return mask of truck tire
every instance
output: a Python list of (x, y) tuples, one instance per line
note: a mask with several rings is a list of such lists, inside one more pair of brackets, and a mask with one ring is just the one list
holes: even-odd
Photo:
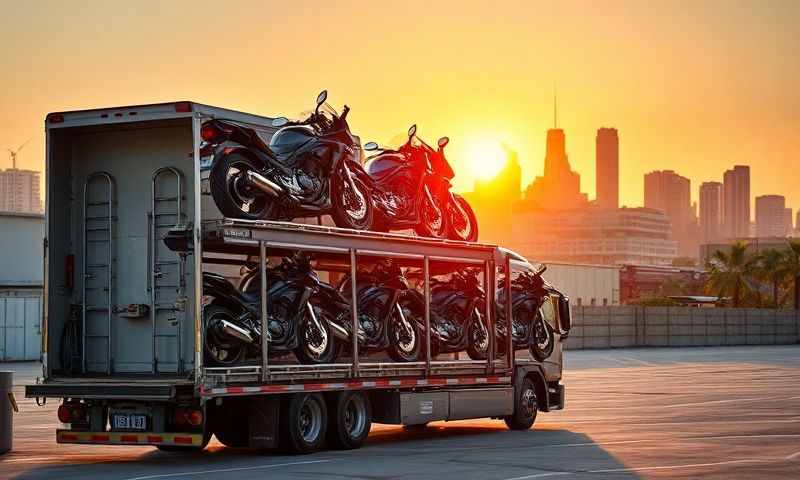
[(521, 384), (519, 389), (515, 391), (514, 408), (514, 414), (504, 417), (504, 421), (510, 430), (529, 430), (533, 425), (537, 415), (538, 409), (535, 386), (531, 380), (526, 377)]
[(284, 448), (294, 454), (307, 454), (315, 452), (321, 449), (326, 436), (328, 420), (326, 404), (323, 397), (320, 393), (299, 393), (288, 396), (284, 401), (280, 417), (280, 440)]
[(361, 447), (369, 434), (371, 426), (371, 408), (370, 401), (364, 393), (359, 391), (344, 391), (334, 395), (329, 405), (328, 441), (332, 447), (339, 449), (355, 449)]
[[(216, 439), (225, 446), (231, 448), (243, 448), (249, 446), (249, 441), (248, 416), (249, 410), (246, 404), (246, 397), (240, 398), (225, 399), (225, 404), (221, 406), (210, 405), (206, 412), (209, 416), (208, 421)], [(213, 403), (208, 401), (207, 405)]]

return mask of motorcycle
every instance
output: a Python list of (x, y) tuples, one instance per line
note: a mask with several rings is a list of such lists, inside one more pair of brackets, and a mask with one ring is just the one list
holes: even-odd
[(376, 209), (374, 230), (383, 230), (413, 228), (419, 236), (460, 240), (474, 242), (478, 237), (478, 226), (474, 212), (463, 197), (450, 191), (450, 181), (455, 175), (444, 154), (444, 147), (450, 142), (446, 136), (438, 140), (438, 150), (434, 149), (416, 136), (417, 127), (413, 124), (408, 131), (408, 141), (397, 150), (381, 149), (375, 141), (365, 144), (365, 150), (379, 152), (367, 159), (364, 170), (368, 176)]
[[(300, 253), (291, 258), (286, 257), (279, 266), (267, 269), (268, 299), (269, 304), (267, 326), (269, 353), (278, 355), (293, 352), (302, 364), (332, 363), (337, 355), (337, 338), (344, 339), (348, 335), (335, 321), (336, 312), (331, 308), (325, 308), (330, 303), (324, 300), (335, 288), (321, 281), (311, 267), (309, 257)], [(243, 276), (238, 289), (222, 275), (207, 272), (203, 272), (203, 290), (206, 304), (203, 310), (203, 319), (205, 327), (205, 353), (210, 364), (222, 366), (233, 366), (249, 356), (260, 356), (261, 334), (261, 270), (257, 264), (243, 266)]]
[(466, 350), (469, 357), (474, 360), (484, 360), (488, 357), (489, 343), (489, 333), (485, 321), (485, 293), (480, 283), (479, 276), (480, 269), (468, 268), (452, 273), (449, 282), (433, 281), (431, 287), (431, 346), (432, 356), (441, 353), (454, 353)]
[[(542, 265), (533, 272), (523, 271), (511, 283), (511, 296), (512, 318), (511, 328), (512, 342), (515, 349), (523, 349), (527, 348), (532, 356), (539, 361), (543, 361), (551, 355), (555, 345), (554, 330), (543, 317), (542, 310), (546, 298), (554, 293), (559, 295), (559, 309), (562, 302), (561, 298), (567, 299), (546, 282), (542, 276), (546, 269), (546, 265)], [(498, 283), (497, 296), (497, 331), (499, 351), (503, 353), (507, 350), (508, 326), (506, 319), (506, 291), (501, 279)]]
[(372, 226), (373, 206), (368, 187), (361, 178), (360, 145), (350, 131), (347, 121), (349, 107), (345, 106), (341, 116), (326, 103), (327, 90), (318, 95), (315, 111), (306, 120), (294, 122), (282, 117), (273, 120), (273, 126), (280, 128), (266, 144), (258, 131), (246, 125), (228, 120), (216, 119), (205, 122), (201, 128), (203, 151), (213, 151), (213, 159), (209, 176), (212, 197), (222, 214), (229, 217), (257, 220), (291, 220), (297, 217), (331, 215), (337, 226), (360, 230), (369, 230)]
[[(421, 333), (424, 323), (424, 300), (419, 292), (410, 287), (400, 267), (390, 260), (382, 260), (370, 271), (357, 271), (356, 283), (359, 331), (359, 351), (372, 352), (386, 350), (391, 359), (398, 362), (415, 362), (419, 357), (422, 342)], [(348, 274), (342, 280), (338, 289), (343, 296), (351, 297), (352, 279)], [(348, 331), (352, 331), (352, 326), (346, 327)]]

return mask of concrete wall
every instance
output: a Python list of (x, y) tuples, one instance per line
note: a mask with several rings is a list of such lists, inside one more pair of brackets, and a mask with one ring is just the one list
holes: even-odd
[(711, 308), (619, 306), (613, 307), (573, 307), (573, 328), (566, 342), (566, 349), (581, 349), (650, 346), (703, 346), (791, 344), (800, 342), (800, 312), (790, 310)]

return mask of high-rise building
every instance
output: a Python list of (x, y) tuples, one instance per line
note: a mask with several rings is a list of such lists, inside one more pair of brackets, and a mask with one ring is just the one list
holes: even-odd
[(672, 225), (673, 238), (678, 241), (679, 256), (695, 257), (698, 253), (697, 248), (699, 244), (696, 233), (696, 227), (693, 220), (691, 201), (691, 184), (689, 179), (669, 170), (651, 172), (645, 175), (645, 208), (660, 210), (668, 216)]
[(716, 242), (722, 239), (722, 217), (723, 195), (723, 185), (719, 182), (705, 182), (701, 184), (699, 191), (699, 224), (702, 242), (707, 243)]
[(613, 128), (601, 128), (597, 131), (596, 140), (596, 185), (597, 199), (596, 203), (598, 207), (608, 209), (616, 209), (619, 205), (619, 143), (617, 130)]
[(584, 207), (588, 205), (588, 199), (586, 194), (580, 192), (580, 175), (572, 170), (566, 153), (565, 136), (563, 129), (557, 128), (557, 105), (554, 98), (554, 128), (547, 131), (545, 162), (544, 174), (535, 178), (534, 182), (526, 189), (524, 198), (520, 205), (523, 210), (564, 210)]
[(749, 236), (750, 224), (750, 167), (739, 165), (724, 173), (723, 202), (723, 232), (726, 238), (740, 238)]
[(795, 227), (796, 231), (800, 236), (800, 209), (798, 209), (796, 216), (795, 223)]
[(36, 171), (12, 168), (0, 172), (0, 211), (31, 213), (39, 213), (43, 212), (41, 199), (40, 172)]
[(756, 236), (761, 238), (768, 237), (781, 237), (786, 235), (785, 226), (785, 197), (778, 195), (764, 195), (756, 197), (755, 201), (756, 219)]
[(787, 207), (784, 212), (784, 225), (785, 235), (788, 236), (792, 235), (794, 231), (793, 218), (793, 213), (792, 209)]

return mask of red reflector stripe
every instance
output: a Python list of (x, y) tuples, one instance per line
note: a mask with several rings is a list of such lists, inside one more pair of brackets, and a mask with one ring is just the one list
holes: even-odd
[(78, 436), (73, 434), (61, 434), (61, 436), (60, 436), (62, 440), (71, 441), (76, 441), (78, 440)]
[(147, 442), (154, 443), (160, 443), (164, 441), (162, 436), (147, 436)]
[(134, 442), (138, 443), (139, 439), (140, 438), (136, 435), (121, 435), (120, 438), (122, 442)]
[(179, 444), (192, 444), (193, 441), (191, 437), (183, 437), (175, 436), (173, 439), (174, 443)]
[(89, 439), (92, 441), (105, 442), (109, 441), (110, 437), (107, 435), (91, 435)]

